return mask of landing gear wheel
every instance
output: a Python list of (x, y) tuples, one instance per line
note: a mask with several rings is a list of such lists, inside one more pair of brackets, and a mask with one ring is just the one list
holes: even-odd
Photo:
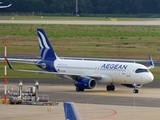
[(106, 88), (107, 91), (114, 91), (115, 90), (115, 86), (111, 84), (112, 85), (107, 85)]
[(134, 93), (138, 93), (138, 89), (134, 89), (133, 92)]
[(76, 87), (76, 91), (79, 92), (81, 91), (82, 92), (85, 90), (82, 88)]
[(80, 89), (81, 92), (85, 91), (83, 90), (85, 89)]
[(115, 90), (115, 86), (113, 85), (111, 85), (111, 91), (114, 91)]
[(110, 91), (111, 90), (111, 86), (109, 85), (106, 86), (107, 91)]
[(76, 87), (76, 91), (78, 92), (82, 90), (78, 87)]

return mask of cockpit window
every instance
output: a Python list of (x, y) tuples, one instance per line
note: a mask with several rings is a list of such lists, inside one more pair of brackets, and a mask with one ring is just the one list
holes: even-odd
[(142, 69), (140, 68), (136, 70), (135, 73), (140, 73), (145, 72), (149, 72), (149, 70), (147, 69)]

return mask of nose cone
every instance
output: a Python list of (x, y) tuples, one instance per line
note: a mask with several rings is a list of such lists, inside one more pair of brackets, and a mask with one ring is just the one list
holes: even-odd
[(154, 79), (154, 77), (152, 73), (149, 73), (149, 74), (146, 79), (148, 83), (152, 82)]
[(154, 79), (154, 77), (152, 73), (151, 74), (151, 83)]

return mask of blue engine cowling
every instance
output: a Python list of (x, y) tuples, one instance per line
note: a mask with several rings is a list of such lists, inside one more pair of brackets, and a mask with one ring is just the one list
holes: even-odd
[(85, 78), (81, 79), (77, 81), (75, 81), (74, 85), (75, 83), (75, 87), (76, 86), (83, 89), (90, 89), (94, 88), (97, 84), (96, 80), (89, 78)]

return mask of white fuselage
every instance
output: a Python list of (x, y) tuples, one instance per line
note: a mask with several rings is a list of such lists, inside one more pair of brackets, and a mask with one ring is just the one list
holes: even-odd
[[(97, 75), (102, 77), (102, 79), (96, 81), (99, 82), (107, 83), (128, 84), (145, 84), (150, 82), (153, 81), (154, 78), (152, 74), (148, 69), (148, 68), (143, 65), (135, 63), (119, 62), (100, 61), (95, 61), (77, 60), (71, 60), (57, 59), (56, 61), (55, 59), (54, 65), (55, 69), (60, 73), (64, 73), (79, 74), (83, 76)], [(139, 70), (139, 72), (136, 71)]]

